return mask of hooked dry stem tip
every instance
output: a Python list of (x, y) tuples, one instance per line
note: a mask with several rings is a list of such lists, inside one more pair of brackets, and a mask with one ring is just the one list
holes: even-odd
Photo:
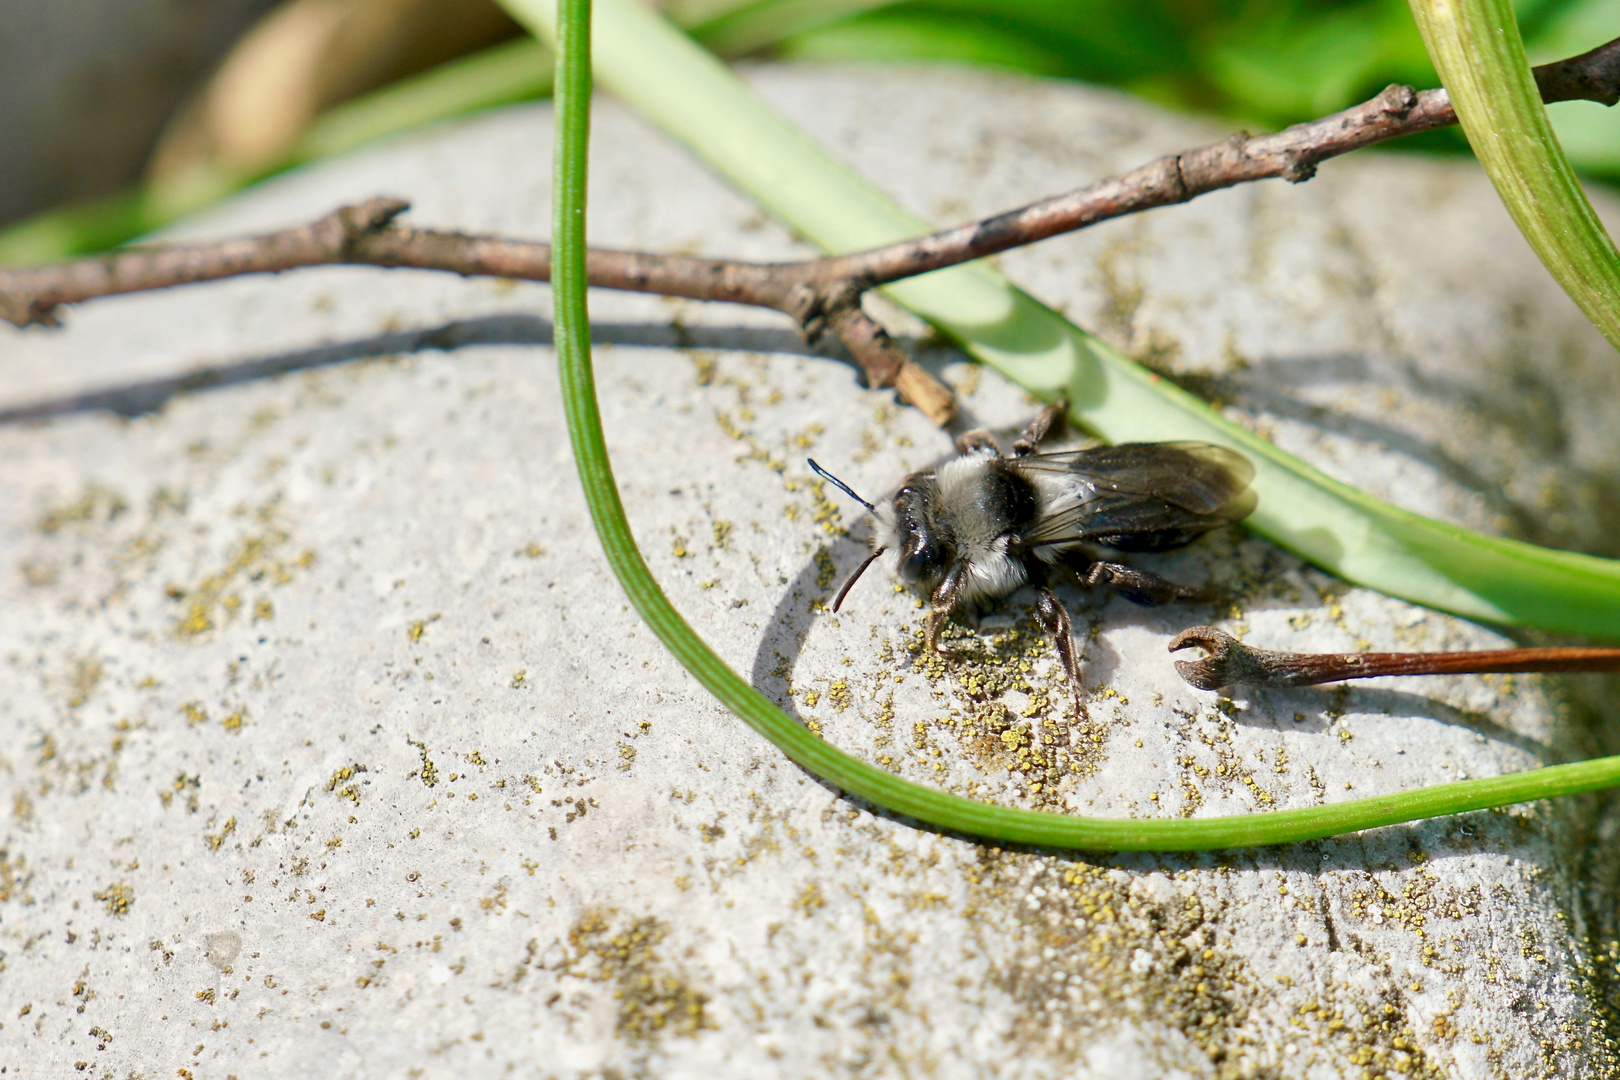
[(1179, 633), (1168, 646), (1172, 652), (1197, 645), (1210, 654), (1199, 661), (1175, 661), (1181, 677), (1199, 689), (1214, 690), (1225, 686), (1296, 687), (1337, 681), (1395, 675), (1620, 671), (1620, 649), (1597, 647), (1555, 647), (1448, 652), (1378, 653), (1291, 653), (1252, 648), (1214, 627), (1198, 626)]

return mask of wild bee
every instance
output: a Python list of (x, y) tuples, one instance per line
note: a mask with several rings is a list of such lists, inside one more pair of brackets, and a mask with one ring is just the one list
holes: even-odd
[(1059, 569), (1074, 573), (1082, 587), (1111, 586), (1132, 602), (1148, 606), (1206, 597), (1205, 590), (1178, 584), (1148, 572), (1096, 557), (1090, 549), (1099, 547), (1128, 552), (1158, 552), (1180, 547), (1213, 529), (1240, 521), (1255, 509), (1257, 498), (1249, 486), (1255, 470), (1243, 456), (1226, 448), (1199, 442), (1132, 443), (1055, 453), (1037, 453), (1036, 448), (1068, 411), (1063, 401), (1043, 410), (1014, 442), (1011, 457), (1004, 456), (992, 436), (981, 428), (956, 438), (957, 456), (934, 470), (909, 474), (893, 495), (875, 507), (811, 460), (809, 467), (867, 508), (874, 518), (873, 552), (839, 589), (832, 608), (836, 612), (861, 574), (883, 555), (893, 576), (931, 600), (925, 636), (927, 650), (939, 650), (942, 624), (955, 613), (974, 613), (1027, 585), (1035, 590), (1037, 619), (1053, 640), (1078, 704), (1081, 682), (1069, 616), (1048, 583)]

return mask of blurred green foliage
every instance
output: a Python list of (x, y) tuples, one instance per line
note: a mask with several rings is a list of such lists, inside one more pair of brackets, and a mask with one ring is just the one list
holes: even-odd
[[(1169, 107), (1217, 116), (1258, 131), (1320, 116), (1372, 95), (1393, 81), (1424, 88), (1438, 84), (1405, 0), (812, 0), (663, 0), (671, 17), (721, 56), (765, 55), (791, 59), (891, 62), (944, 60), (1115, 86)], [(270, 173), (440, 120), (550, 92), (549, 53), (531, 40), (494, 47), (373, 93), (323, 115), (290, 156)], [(200, 188), (168, 190), (150, 185), (92, 203), (63, 207), (0, 231), (0, 266), (43, 262), (110, 248), (155, 229), (266, 175), (219, 175)], [(1620, 0), (1518, 0), (1515, 6), (1533, 63), (1570, 56), (1620, 36)], [(1588, 177), (1620, 181), (1620, 114), (1591, 102), (1569, 102), (1548, 110), (1571, 162)], [(1469, 152), (1461, 133), (1455, 129), (1407, 138), (1404, 148)]]
[[(941, 58), (1111, 85), (1178, 109), (1214, 114), (1255, 128), (1272, 129), (1320, 116), (1371, 96), (1392, 82), (1427, 88), (1438, 84), (1405, 0), (1034, 0), (873, 0), (859, 12), (779, 38), (771, 51), (782, 57), (839, 60), (900, 61)], [(1532, 60), (1538, 62), (1574, 55), (1620, 35), (1620, 0), (1520, 0), (1515, 5)], [(1620, 178), (1620, 116), (1593, 102), (1572, 102), (1552, 107), (1554, 124), (1575, 165), (1592, 176)], [(1467, 152), (1466, 143), (1455, 129), (1410, 141), (1408, 145)], [(793, 0), (765, 0), (746, 10), (756, 26)], [(744, 17), (736, 12), (715, 26)]]

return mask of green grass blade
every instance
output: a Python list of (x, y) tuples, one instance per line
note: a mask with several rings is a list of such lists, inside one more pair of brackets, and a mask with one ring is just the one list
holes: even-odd
[(0, 230), (0, 267), (38, 265), (111, 248), (167, 223), (170, 219), (153, 207), (144, 190), (136, 189), (96, 199), (66, 205), (32, 216)]
[[(1007, 282), (992, 268), (977, 263), (898, 283), (885, 291), (936, 325), (974, 355), (1042, 397), (1069, 395), (1077, 421), (1110, 441), (1194, 438), (1233, 446), (1255, 461), (1260, 505), (1249, 523), (1256, 531), (1334, 574), (1389, 594), (1475, 619), (1602, 637), (1620, 638), (1620, 563), (1488, 536), (1409, 513), (1343, 485), (1220, 417), (1213, 409), (1122, 356)], [(614, 92), (698, 152), (722, 174), (813, 241), (830, 251), (849, 251), (904, 239), (928, 228), (821, 149), (756, 97), (719, 62), (668, 23), (628, 0), (599, 0), (597, 15), (597, 77)], [(551, 8), (546, 0), (506, 0), (515, 16), (545, 33)]]
[(1553, 132), (1532, 76), (1510, 0), (1409, 0), (1423, 39), (1457, 114), (1459, 123), (1507, 209), (1550, 273), (1612, 344), (1620, 348), (1620, 254), (1593, 210)]
[[(1620, 785), (1620, 756), (1497, 777), (1449, 784), (1406, 793), (1288, 811), (1195, 819), (1149, 820), (1091, 818), (1001, 807), (941, 792), (899, 778), (837, 750), (789, 718), (724, 664), (669, 603), (643, 561), (625, 518), (605, 444), (595, 392), (586, 301), (585, 247), (586, 171), (590, 89), (590, 0), (563, 0), (558, 32), (557, 137), (554, 192), (554, 303), (559, 373), (572, 448), (588, 506), (608, 561), (635, 607), (678, 660), (716, 697), (802, 767), (851, 794), (934, 827), (1002, 841), (1088, 850), (1202, 850), (1296, 842), (1435, 816)], [(538, 5), (519, 9), (535, 18)]]
[(1071, 75), (1071, 66), (1062, 54), (980, 18), (949, 13), (902, 11), (882, 11), (866, 17), (795, 35), (784, 42), (775, 54), (786, 60), (903, 62), (912, 60), (947, 61), (1008, 69), (1046, 76)]
[(293, 162), (303, 162), (342, 153), (379, 139), (467, 113), (549, 95), (554, 78), (550, 48), (531, 38), (504, 43), (448, 63), (340, 105), (322, 114), (299, 142), (292, 155)]
[(701, 21), (690, 27), (691, 33), (713, 51), (722, 55), (742, 55), (766, 47), (794, 34), (814, 30), (861, 13), (893, 5), (899, 0), (765, 0), (759, 3), (733, 5), (731, 10), (705, 15)]

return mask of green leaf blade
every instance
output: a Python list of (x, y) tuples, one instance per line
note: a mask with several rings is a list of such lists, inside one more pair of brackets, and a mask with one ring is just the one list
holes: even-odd
[(1467, 138), (1509, 212), (1550, 273), (1610, 342), (1620, 349), (1620, 254), (1596, 215), (1554, 133), (1533, 78), (1510, 0), (1410, 0), (1414, 17)]

